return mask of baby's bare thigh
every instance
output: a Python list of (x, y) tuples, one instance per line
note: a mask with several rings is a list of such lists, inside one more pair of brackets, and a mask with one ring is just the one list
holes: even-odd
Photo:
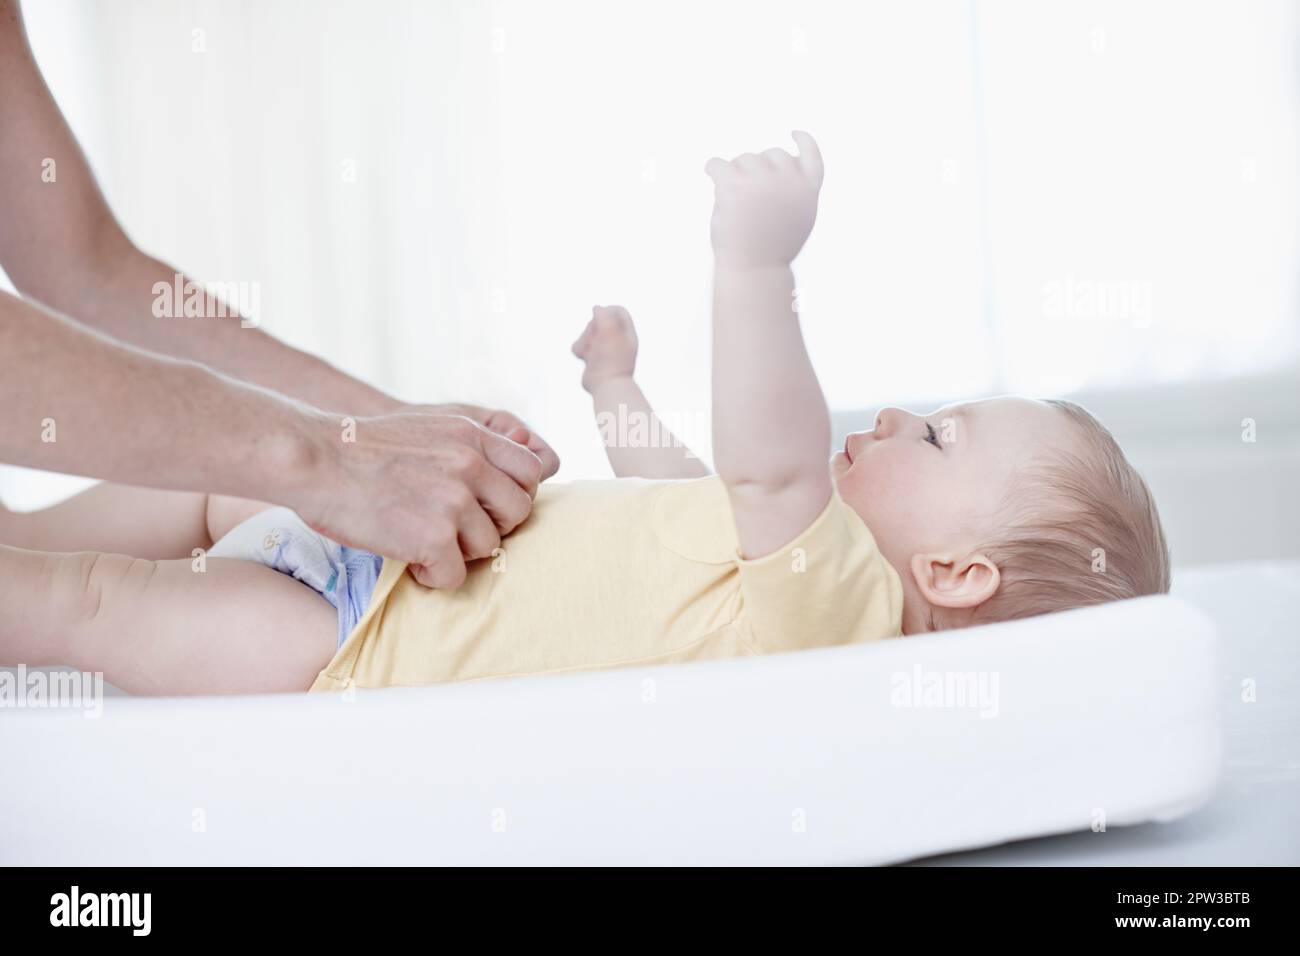
[(315, 591), (288, 576), (253, 562), (211, 557), (199, 566), (188, 560), (147, 562), (105, 555), (106, 563), (88, 576), (88, 588), (98, 588), (94, 616), (81, 647), (81, 667), (103, 670), (106, 680), (128, 692), (140, 694), (207, 694), (306, 691), (334, 654), (337, 641), (337, 611)]

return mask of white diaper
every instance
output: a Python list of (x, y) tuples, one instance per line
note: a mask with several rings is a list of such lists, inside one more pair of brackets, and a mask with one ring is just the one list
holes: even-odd
[(313, 530), (292, 509), (277, 507), (259, 513), (237, 526), (215, 543), (208, 553), (213, 557), (242, 559), (257, 562), (296, 579), (314, 589), (338, 611), (338, 647), (342, 645), (364, 613), (373, 594), (383, 563), (382, 558), (370, 552), (341, 545)]
[(291, 508), (277, 507), (259, 513), (241, 523), (216, 542), (208, 553), (213, 557), (224, 557), (255, 561), (295, 578), (323, 595), (329, 595), (336, 588), (339, 569), (343, 566), (341, 545), (314, 531)]

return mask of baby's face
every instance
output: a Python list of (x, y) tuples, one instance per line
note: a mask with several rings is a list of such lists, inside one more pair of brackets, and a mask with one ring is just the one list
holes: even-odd
[(913, 554), (952, 554), (955, 561), (979, 546), (987, 536), (987, 521), (1002, 506), (1009, 482), (1017, 469), (1048, 447), (1066, 447), (1068, 422), (1063, 412), (1040, 401), (1017, 398), (996, 398), (944, 407), (923, 417), (891, 407), (879, 412), (874, 430), (849, 434), (843, 451), (834, 454), (830, 466), (841, 497), (863, 518), (884, 555), (908, 584), (908, 568)]

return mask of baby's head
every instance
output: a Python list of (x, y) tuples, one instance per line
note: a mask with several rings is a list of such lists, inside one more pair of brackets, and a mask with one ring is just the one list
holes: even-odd
[(1168, 591), (1170, 578), (1168, 550), (1152, 495), (1105, 428), (1083, 409), (1069, 402), (998, 398), (949, 406), (923, 417), (889, 407), (878, 414), (875, 430), (851, 434), (830, 464), (841, 497), (865, 520), (883, 554), (902, 577), (905, 597), (904, 634), (967, 626)]

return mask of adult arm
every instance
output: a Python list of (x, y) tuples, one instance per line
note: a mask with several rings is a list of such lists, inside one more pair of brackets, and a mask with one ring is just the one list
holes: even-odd
[(28, 302), (0, 292), (0, 461), (151, 487), (216, 492), (288, 505), (318, 530), (348, 544), (411, 563), (416, 579), (432, 586), (457, 587), (465, 578), (465, 561), (490, 555), (503, 535), (528, 516), (543, 463), (532, 452), (464, 417), (415, 412), (342, 419), (269, 390), (238, 382), (197, 363), (156, 355), (114, 340)]
[[(131, 242), (112, 213), (73, 134), (45, 84), (28, 43), (17, 1), (0, 0), (0, 201), (0, 264), (21, 293), (125, 342), (174, 357), (198, 361), (238, 379), (271, 388), (319, 407), (361, 416), (398, 410), (399, 401), (345, 374), (320, 359), (287, 346), (258, 328), (244, 327), (239, 314), (229, 314), (227, 307), (182, 276), (179, 287), (193, 291), (194, 303), (206, 318), (157, 318), (153, 313), (156, 283), (175, 289), (179, 270), (144, 253)], [(170, 303), (178, 313), (183, 303)]]

